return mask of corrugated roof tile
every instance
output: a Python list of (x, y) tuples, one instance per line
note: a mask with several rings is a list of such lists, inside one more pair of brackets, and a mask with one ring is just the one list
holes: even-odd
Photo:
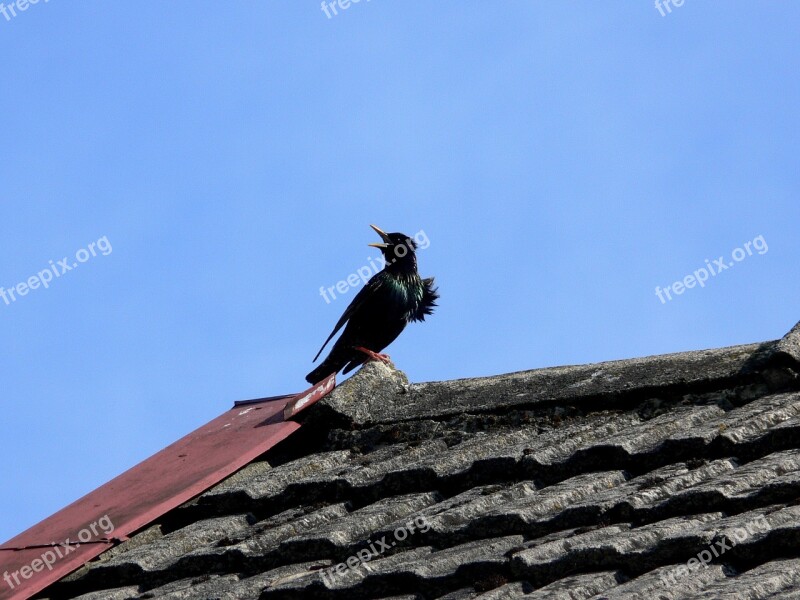
[[(325, 400), (300, 415), (302, 439), (279, 446), (187, 506), (172, 511), (161, 527), (139, 535), (50, 589), (55, 600), (87, 593), (138, 593), (138, 597), (206, 598), (455, 599), (540, 598), (737, 598), (800, 597), (793, 574), (800, 553), (800, 423), (800, 355), (796, 327), (780, 341), (590, 365), (543, 369), (488, 378), (417, 384), (385, 364), (369, 363)], [(691, 559), (721, 543), (729, 548), (690, 576), (676, 575)], [(333, 577), (332, 570), (360, 552), (362, 558)], [(393, 537), (415, 519), (415, 532)], [(232, 520), (225, 535), (214, 527)], [(105, 570), (115, 581), (97, 576)], [(217, 531), (205, 537), (191, 532)]]

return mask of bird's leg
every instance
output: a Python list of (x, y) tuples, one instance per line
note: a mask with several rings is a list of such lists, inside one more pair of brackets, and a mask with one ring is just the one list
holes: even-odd
[(377, 353), (364, 347), (358, 346), (353, 348), (364, 353), (369, 357), (368, 360), (380, 361), (386, 363), (390, 363), (390, 356), (387, 354)]

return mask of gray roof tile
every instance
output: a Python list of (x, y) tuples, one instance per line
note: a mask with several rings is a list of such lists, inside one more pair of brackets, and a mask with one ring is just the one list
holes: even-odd
[(518, 552), (512, 556), (511, 567), (514, 574), (544, 582), (568, 574), (574, 564), (590, 564), (596, 567), (634, 569), (641, 569), (647, 564), (670, 560), (679, 552), (689, 548), (707, 546), (713, 535), (703, 526), (709, 521), (718, 521), (722, 516), (719, 512), (687, 517), (678, 517), (635, 528), (627, 524), (614, 525), (553, 540)]
[(123, 588), (108, 589), (92, 592), (75, 597), (74, 600), (128, 600), (139, 595), (139, 590), (138, 586), (128, 586)]
[(135, 600), (147, 600), (153, 598), (161, 600), (252, 600), (258, 597), (256, 591), (252, 590), (245, 593), (239, 586), (239, 578), (235, 575), (212, 576), (176, 581), (154, 590), (135, 596)]
[(658, 568), (631, 580), (619, 586), (593, 596), (591, 600), (686, 600), (694, 598), (696, 593), (713, 585), (718, 582), (726, 580), (730, 572), (730, 568), (713, 563), (706, 568), (700, 568), (688, 576), (671, 581), (665, 577), (681, 566), (677, 564)]
[(404, 374), (381, 363), (371, 363), (300, 417), (304, 428), (225, 481), (51, 587), (50, 598), (160, 598), (381, 599), (620, 598), (800, 598), (796, 574), (800, 565), (800, 354), (800, 324), (779, 341), (582, 366), (559, 367), (484, 378), (410, 385)]
[(280, 548), (281, 552), (298, 556), (315, 556), (349, 549), (355, 544), (366, 543), (372, 532), (385, 525), (405, 517), (412, 517), (418, 511), (437, 502), (440, 498), (437, 493), (422, 493), (387, 498), (353, 512), (334, 522), (324, 524), (307, 532), (290, 538), (282, 542)]
[(124, 569), (137, 568), (143, 571), (156, 571), (161, 570), (173, 563), (176, 559), (198, 548), (215, 543), (231, 534), (248, 529), (251, 523), (250, 519), (245, 515), (235, 515), (200, 521), (163, 537), (149, 544), (119, 555), (101, 564), (96, 568), (109, 569)]
[(303, 457), (289, 463), (262, 471), (250, 478), (240, 476), (236, 481), (226, 481), (200, 496), (199, 503), (204, 504), (231, 505), (230, 496), (245, 496), (250, 500), (258, 500), (275, 497), (283, 493), (291, 486), (299, 486), (305, 483), (316, 484), (320, 478), (349, 464), (351, 457), (351, 451), (338, 450)]
[[(620, 581), (626, 579), (620, 571), (602, 571), (567, 577), (540, 588), (525, 596), (529, 600), (584, 600), (616, 587)], [(487, 600), (492, 596), (480, 596), (481, 600)]]
[(756, 567), (740, 575), (713, 582), (704, 589), (692, 597), (698, 600), (741, 600), (745, 598), (749, 600), (783, 599), (788, 600), (800, 597), (800, 560), (796, 559), (773, 561)]

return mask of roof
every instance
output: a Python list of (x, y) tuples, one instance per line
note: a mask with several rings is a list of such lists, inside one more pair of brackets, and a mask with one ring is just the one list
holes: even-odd
[(0, 585), (0, 600), (15, 600), (29, 598), (106, 550), (126, 540), (128, 536), (231, 475), (300, 428), (300, 424), (289, 419), (317, 401), (335, 387), (335, 375), (331, 375), (318, 384), (299, 394), (238, 402), (225, 413), (0, 546), (0, 567), (5, 585)]
[(410, 384), (403, 373), (381, 363), (369, 363), (325, 398), (299, 415), (302, 428), (234, 474), (47, 589), (44, 597), (116, 600), (131, 598), (207, 599), (292, 598), (492, 599), (509, 598), (800, 598), (800, 416), (800, 324), (778, 341), (587, 365), (550, 368), (476, 379)]

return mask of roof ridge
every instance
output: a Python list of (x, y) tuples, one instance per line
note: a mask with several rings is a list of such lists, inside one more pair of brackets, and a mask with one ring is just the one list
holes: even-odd
[[(800, 361), (800, 322), (780, 340), (577, 365), (543, 368), (484, 377), (410, 384), (405, 373), (383, 363), (368, 363), (355, 375), (339, 386), (306, 415), (306, 420), (345, 425), (355, 428), (423, 419), (449, 418), (467, 413), (480, 413), (548, 407), (554, 405), (593, 403), (596, 408), (615, 408), (633, 403), (654, 392), (681, 395), (688, 391), (703, 393), (735, 384), (743, 386), (764, 385), (771, 391), (783, 390), (788, 379), (796, 378)], [(782, 372), (788, 366), (792, 368), (790, 375)]]

